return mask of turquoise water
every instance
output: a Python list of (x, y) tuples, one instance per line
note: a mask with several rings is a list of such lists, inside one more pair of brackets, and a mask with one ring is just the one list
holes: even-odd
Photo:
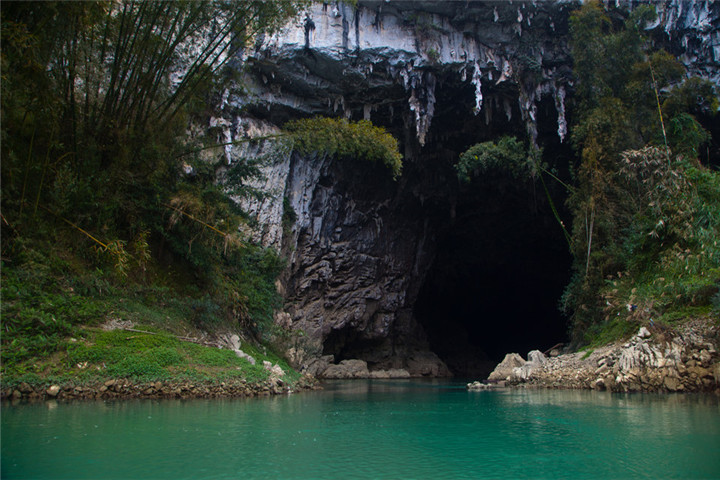
[(62, 403), (54, 402), (2, 407), (2, 478), (147, 479), (344, 479), (389, 478), (439, 479), (490, 478), (720, 478), (720, 405), (717, 397), (674, 395), (622, 395), (599, 392), (555, 391), (499, 391), (467, 392), (462, 384), (393, 380), (335, 382), (328, 385), (325, 391), (262, 399), (127, 401)]

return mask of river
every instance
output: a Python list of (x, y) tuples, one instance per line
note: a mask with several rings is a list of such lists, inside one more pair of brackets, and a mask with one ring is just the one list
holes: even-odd
[(332, 381), (324, 390), (274, 398), (50, 402), (2, 406), (2, 478), (81, 479), (377, 479), (573, 478), (720, 478), (720, 400), (714, 396), (692, 395), (625, 394), (585, 391), (511, 390), (468, 392), (459, 382), (406, 380)]

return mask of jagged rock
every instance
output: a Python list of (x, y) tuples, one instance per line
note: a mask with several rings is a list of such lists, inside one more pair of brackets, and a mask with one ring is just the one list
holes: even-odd
[[(707, 320), (696, 320), (680, 326), (677, 330), (670, 329), (664, 333), (661, 339), (636, 335), (627, 342), (608, 345), (597, 349), (588, 355), (580, 352), (547, 359), (544, 363), (530, 362), (513, 369), (512, 381), (542, 386), (570, 388), (592, 388), (626, 392), (633, 391), (707, 391), (717, 387), (720, 370), (717, 353), (710, 348), (720, 332), (720, 327)], [(711, 355), (706, 366), (698, 359)]]
[(269, 370), (272, 376), (276, 377), (277, 378), (283, 377), (285, 374), (284, 370), (279, 366), (280, 365), (274, 364)]
[(342, 360), (339, 364), (329, 366), (321, 375), (323, 378), (332, 379), (369, 378), (371, 373), (368, 371), (367, 362), (357, 359)]
[(491, 373), (488, 378), (489, 381), (496, 381), (505, 380), (512, 376), (514, 368), (520, 367), (527, 362), (517, 353), (508, 353), (501, 362)]
[(528, 361), (519, 367), (513, 368), (511, 378), (517, 380), (526, 381), (548, 360), (543, 353), (537, 350), (534, 350), (528, 353)]
[(301, 369), (304, 374), (314, 377), (321, 378), (323, 373), (330, 365), (334, 364), (334, 355), (325, 355), (318, 358), (312, 359), (309, 364), (302, 367)]
[(643, 326), (642, 328), (641, 326), (638, 332), (636, 336), (642, 339), (645, 338), (649, 338), (651, 335), (650, 331), (645, 327)]
[(538, 350), (534, 350), (528, 353), (528, 362), (532, 363), (539, 364), (539, 365), (545, 363), (547, 359), (545, 355), (541, 352)]

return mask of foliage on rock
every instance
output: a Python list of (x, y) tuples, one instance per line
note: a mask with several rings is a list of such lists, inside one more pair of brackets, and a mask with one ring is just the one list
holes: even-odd
[(491, 141), (475, 144), (460, 155), (456, 168), (460, 180), (464, 182), (470, 182), (472, 178), (493, 170), (500, 170), (506, 172), (515, 179), (537, 177), (541, 153), (536, 149), (528, 148), (514, 137), (505, 136), (496, 141)]
[(395, 179), (402, 173), (402, 156), (399, 151), (397, 140), (383, 128), (375, 126), (368, 120), (353, 122), (342, 119), (319, 117), (288, 122), (285, 126), (285, 130), (289, 132), (293, 140), (295, 149), (303, 154), (318, 153), (350, 159), (358, 159), (381, 163), (389, 168)]

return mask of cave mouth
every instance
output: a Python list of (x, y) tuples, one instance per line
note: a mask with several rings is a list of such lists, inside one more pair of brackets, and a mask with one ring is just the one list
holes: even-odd
[(456, 377), (485, 378), (506, 353), (517, 352), (525, 357), (530, 350), (546, 350), (567, 340), (567, 321), (559, 311), (558, 304), (564, 288), (570, 280), (571, 258), (562, 231), (540, 186), (529, 183), (524, 184), (498, 174), (491, 174), (473, 182), (459, 197), (455, 217), (438, 235), (436, 256), (421, 288), (414, 310), (415, 317), (426, 333), (432, 351), (440, 357)]

